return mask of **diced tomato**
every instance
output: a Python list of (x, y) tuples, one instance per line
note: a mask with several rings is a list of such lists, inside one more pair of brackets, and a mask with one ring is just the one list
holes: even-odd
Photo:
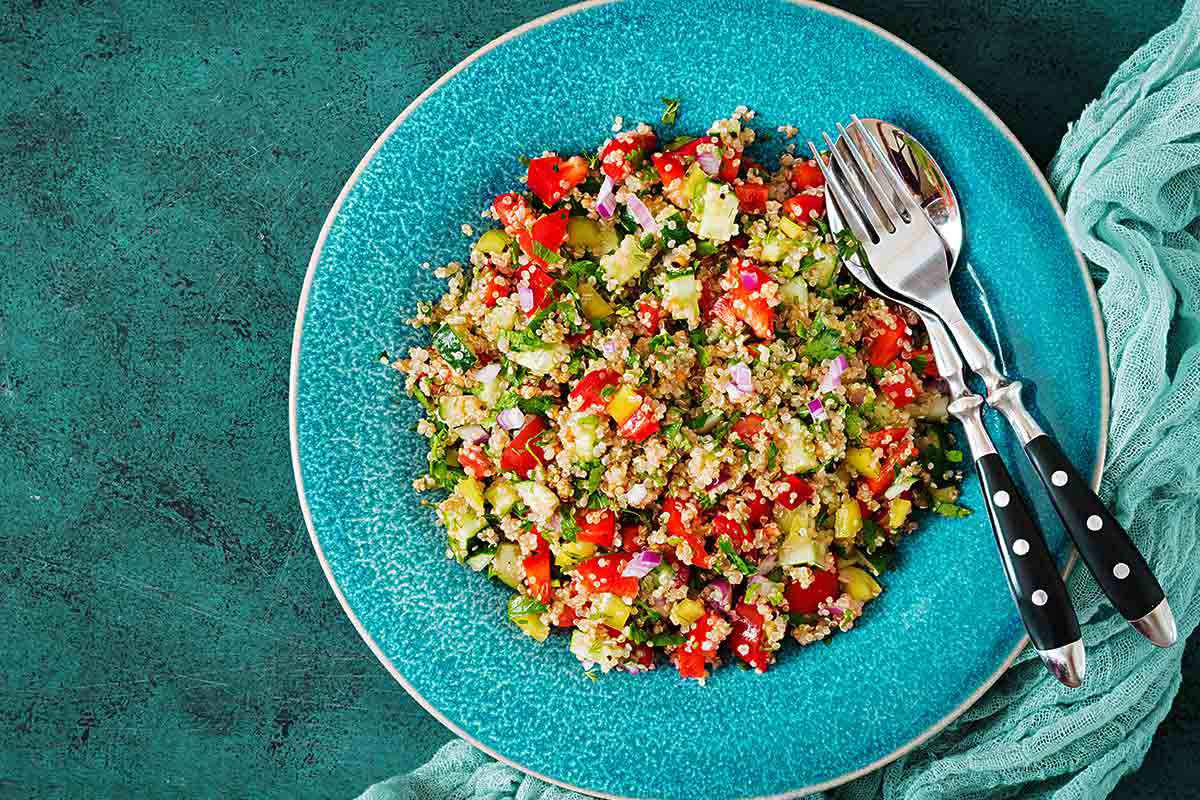
[(636, 523), (629, 523), (621, 526), (621, 549), (623, 552), (634, 553), (638, 552), (644, 548), (646, 543), (645, 532), (642, 526)]
[(536, 220), (532, 227), (532, 239), (554, 253), (558, 252), (566, 238), (567, 232), (568, 211), (564, 209), (559, 209), (543, 216)]
[(785, 599), (787, 600), (790, 613), (811, 614), (817, 612), (820, 604), (830, 598), (836, 599), (840, 594), (836, 572), (812, 568), (814, 580), (807, 588), (803, 588), (798, 582), (788, 582), (785, 588)]
[(867, 433), (863, 437), (863, 441), (866, 446), (872, 448), (881, 448), (890, 453), (901, 443), (907, 443), (907, 439), (910, 429), (904, 426), (898, 426)]
[(460, 464), (468, 474), (477, 479), (483, 479), (493, 474), (492, 465), (489, 458), (480, 446), (475, 444), (465, 444), (460, 447), (457, 458)]
[(606, 509), (581, 509), (575, 513), (575, 520), (578, 530), (576, 537), (578, 541), (589, 542), (597, 545), (602, 548), (607, 549), (613, 547), (616, 520), (614, 512)]
[(554, 622), (557, 627), (573, 627), (578, 617), (575, 610), (572, 606), (564, 605)]
[(741, 601), (735, 608), (731, 619), (732, 629), (730, 644), (733, 654), (753, 669), (759, 672), (765, 672), (770, 662), (770, 654), (763, 649), (765, 619), (755, 606)]
[(739, 153), (731, 158), (727, 157), (722, 158), (717, 177), (721, 180), (727, 182), (732, 182), (737, 178), (742, 164), (742, 155)]
[(722, 513), (717, 513), (712, 520), (712, 532), (718, 543), (721, 536), (727, 536), (736, 551), (743, 552), (748, 548), (750, 537), (749, 533), (745, 525)]
[(655, 334), (661, 329), (662, 312), (658, 304), (649, 300), (643, 300), (639, 302), (636, 318), (638, 322), (647, 334)]
[(733, 187), (738, 198), (740, 211), (751, 214), (765, 214), (768, 197), (768, 188), (766, 184), (756, 183), (743, 183)]
[(564, 160), (555, 155), (531, 159), (529, 164), (527, 182), (529, 189), (548, 206), (552, 206), (586, 178), (588, 169), (587, 161), (578, 155)]
[(894, 481), (895, 473), (895, 467), (893, 462), (890, 458), (886, 458), (880, 466), (877, 477), (875, 478), (867, 478), (863, 481), (873, 496), (881, 496)]
[(899, 377), (890, 376), (881, 381), (880, 387), (897, 408), (901, 408), (915, 401), (920, 391), (909, 368), (905, 367), (899, 373)]
[(675, 153), (654, 153), (651, 158), (654, 166), (663, 184), (668, 185), (675, 181), (683, 178), (685, 173), (683, 157)]
[(501, 470), (517, 473), (521, 478), (527, 478), (531, 470), (545, 463), (545, 453), (535, 441), (548, 427), (544, 419), (538, 416), (530, 416), (516, 435), (501, 454)]
[(709, 610), (688, 631), (684, 643), (678, 647), (674, 654), (677, 669), (683, 677), (698, 678), (706, 678), (706, 664), (716, 660), (721, 639), (709, 636), (716, 624), (721, 618), (717, 613)]
[(584, 594), (610, 593), (629, 598), (635, 597), (639, 590), (639, 580), (634, 577), (623, 577), (621, 573), (631, 557), (626, 554), (598, 555), (582, 562), (575, 568)]
[(901, 354), (903, 347), (909, 340), (908, 327), (902, 318), (894, 314), (889, 314), (886, 320), (876, 325), (867, 349), (867, 360), (874, 366), (884, 366), (895, 360)]
[(740, 418), (732, 427), (731, 431), (744, 441), (748, 443), (762, 430), (764, 423), (764, 418), (756, 414), (749, 414)]
[(921, 365), (913, 363), (919, 359), (924, 361), (923, 367), (919, 372), (925, 377), (939, 377), (940, 373), (930, 348), (920, 348), (922, 349), (913, 350), (908, 354), (907, 359), (914, 369), (914, 373), (918, 371), (916, 367)]
[(668, 516), (666, 524), (666, 531), (668, 535), (677, 536), (686, 536), (697, 523), (699, 514), (698, 507), (694, 502), (678, 500), (672, 496), (663, 501), (663, 510)]
[(685, 564), (706, 569), (711, 566), (711, 557), (704, 549), (704, 540), (701, 535), (689, 533), (678, 534), (678, 536), (691, 552), (688, 558), (679, 557), (681, 561)]
[(512, 290), (512, 285), (508, 278), (503, 275), (497, 274), (493, 274), (490, 279), (482, 299), (483, 304), (490, 308), (495, 306), (499, 299), (509, 295)]
[(748, 524), (753, 526), (762, 523), (768, 516), (770, 512), (772, 504), (768, 499), (754, 488), (750, 488), (744, 493), (744, 497), (747, 503)]
[(814, 217), (821, 217), (825, 211), (825, 199), (824, 194), (804, 192), (792, 197), (785, 201), (783, 209), (784, 213), (795, 221), (805, 223), (811, 223)]
[(523, 282), (527, 283), (532, 293), (532, 305), (527, 309), (522, 309), (527, 318), (531, 318), (553, 301), (553, 295), (551, 289), (555, 282), (555, 278), (543, 269), (535, 265), (527, 265), (519, 272), (518, 283)]
[(788, 509), (794, 509), (811, 499), (814, 495), (814, 490), (810, 484), (803, 479), (793, 475), (787, 475), (784, 480), (786, 485), (776, 497), (776, 501)]
[[(523, 559), (523, 565), (525, 572), (525, 582), (530, 595), (544, 604), (548, 604), (551, 598), (552, 588), (550, 580), (551, 568), (551, 557), (550, 548), (539, 533), (537, 537), (536, 551)], [(536, 527), (532, 531), (538, 533)]]
[(660, 429), (659, 419), (660, 407), (658, 403), (644, 400), (627, 420), (618, 427), (617, 434), (634, 442), (640, 442), (652, 435)]
[(568, 395), (568, 402), (579, 400), (578, 411), (585, 411), (593, 409), (604, 408), (608, 403), (610, 398), (605, 396), (608, 388), (617, 386), (620, 382), (621, 375), (613, 370), (602, 368), (590, 371), (582, 377)]
[(770, 340), (773, 336), (774, 309), (768, 304), (767, 299), (757, 292), (749, 292), (739, 289), (734, 289), (735, 299), (733, 303), (734, 312), (738, 318), (747, 324), (758, 338)]
[(617, 135), (602, 148), (599, 158), (601, 170), (614, 181), (621, 181), (631, 173), (634, 167), (641, 163), (644, 158), (653, 151), (657, 143), (657, 138), (652, 132), (646, 133), (626, 132)]
[(508, 193), (497, 196), (493, 201), (492, 207), (501, 223), (510, 233), (515, 230), (525, 229), (528, 223), (532, 218), (532, 214), (524, 197), (516, 193)]
[(720, 141), (718, 136), (713, 135), (705, 135), (692, 140), (674, 149), (669, 153), (682, 157), (696, 157), (698, 148), (702, 145), (705, 144), (717, 145)]
[(797, 192), (801, 192), (805, 189), (824, 186), (825, 182), (823, 174), (814, 160), (798, 160), (793, 163), (789, 178), (790, 184)]

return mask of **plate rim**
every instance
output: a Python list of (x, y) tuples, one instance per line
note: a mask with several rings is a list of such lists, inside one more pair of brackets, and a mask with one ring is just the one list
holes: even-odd
[[(323, 223), (307, 266), (296, 312), (289, 373), (289, 445), (298, 500), (314, 552), (340, 606), (372, 653), (409, 695), (449, 731), (487, 755), (532, 777), (580, 794), (611, 800), (639, 799), (574, 785), (539, 772), (508, 758), (479, 741), (450, 720), (413, 687), (381, 649), (347, 602), (322, 548), (312, 518), (301, 471), (297, 415), (300, 362), (304, 322), (311, 287), (329, 232), (347, 197), (370, 162), (399, 126), (426, 100), (469, 65), (496, 48), (549, 23), (572, 14), (625, 0), (584, 0), (527, 21), (486, 43), (447, 71), (410, 102), (373, 143), (344, 184)], [(1097, 457), (1091, 480), (1093, 490), (1099, 490), (1107, 451), (1111, 403), (1111, 378), (1105, 329), (1097, 292), (1085, 261), (1071, 234), (1065, 214), (1046, 178), (1017, 137), (984, 101), (940, 64), (903, 39), (880, 26), (854, 14), (815, 0), (778, 0), (839, 18), (882, 38), (924, 64), (974, 105), (1016, 150), (1052, 206), (1070, 244), (1083, 277), (1093, 318), (1100, 366), (1101, 396)], [(775, 794), (754, 796), (748, 800), (787, 800), (830, 789), (880, 769), (932, 738), (976, 703), (1011, 666), (1030, 641), (1026, 634), (991, 675), (955, 708), (906, 743), (866, 765), (821, 782)], [(1073, 544), (1062, 572), (1064, 579), (1070, 574), (1079, 556)]]

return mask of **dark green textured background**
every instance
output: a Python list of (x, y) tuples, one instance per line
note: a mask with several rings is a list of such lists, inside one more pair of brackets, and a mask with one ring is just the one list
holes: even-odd
[[(294, 313), (307, 260), (326, 211), (366, 148), (414, 96), (468, 53), (512, 27), (563, 4), (552, 0), (523, 0), (510, 6), (483, 0), (422, 0), (403, 4), (255, 3), (209, 0), (187, 4), (12, 2), (0, 12), (0, 609), (0, 797), (352, 796), (369, 783), (417, 765), (449, 737), (378, 665), (340, 610), (311, 552), (294, 494), (287, 439), (287, 375)], [(1177, 2), (909, 2), (839, 2), (907, 39), (957, 74), (1002, 116), (1044, 166), (1066, 127), (1130, 52), (1179, 13)], [(1117, 797), (1193, 797), (1200, 793), (1200, 772), (1192, 755), (1200, 744), (1200, 684), (1190, 679), (1140, 773), (1119, 786)], [(1198, 656), (1193, 648), (1184, 671), (1195, 672)]]

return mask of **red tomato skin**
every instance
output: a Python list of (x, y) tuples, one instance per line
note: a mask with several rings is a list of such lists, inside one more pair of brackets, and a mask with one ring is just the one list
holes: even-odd
[(736, 551), (743, 552), (747, 549), (749, 542), (749, 535), (746, 526), (722, 513), (713, 516), (712, 525), (712, 533), (719, 543), (720, 536), (727, 536)]
[(529, 164), (527, 175), (527, 186), (542, 202), (551, 207), (586, 178), (588, 169), (586, 160), (579, 156), (574, 156), (569, 159), (560, 159), (556, 154), (532, 159)]
[(576, 536), (578, 541), (593, 543), (602, 548), (609, 549), (614, 545), (616, 516), (610, 509), (599, 510), (581, 509), (575, 513), (576, 524), (579, 530)]
[(647, 334), (652, 335), (658, 332), (661, 328), (662, 312), (659, 306), (655, 303), (647, 300), (644, 300), (639, 303), (637, 314), (637, 320)]
[[(543, 604), (549, 604), (552, 592), (552, 587), (550, 581), (550, 551), (549, 547), (539, 533), (537, 537), (536, 551), (523, 559), (523, 565), (526, 575), (525, 583), (529, 590), (529, 594)], [(537, 532), (535, 527), (532, 531)]]
[(616, 182), (623, 181), (632, 171), (635, 165), (653, 151), (657, 143), (657, 138), (652, 132), (643, 134), (632, 132), (626, 132), (617, 135), (604, 146), (600, 153), (600, 167), (603, 173)]
[(500, 298), (508, 296), (512, 290), (511, 282), (503, 275), (493, 274), (485, 290), (482, 302), (489, 308), (494, 307)]
[(765, 619), (755, 606), (741, 601), (735, 608), (731, 618), (732, 630), (730, 637), (731, 649), (734, 655), (756, 671), (765, 672), (769, 665), (771, 658), (770, 654), (763, 650), (764, 627)]
[(654, 153), (651, 158), (654, 166), (664, 186), (668, 186), (675, 181), (683, 179), (685, 172), (683, 157), (676, 153)]
[(808, 482), (796, 476), (789, 475), (784, 479), (787, 485), (776, 497), (776, 502), (788, 509), (794, 509), (814, 496), (814, 490)]
[(698, 148), (702, 145), (705, 144), (717, 145), (719, 142), (719, 138), (713, 134), (699, 137), (668, 152), (681, 157), (696, 157)]
[(784, 203), (784, 213), (795, 221), (806, 224), (811, 223), (813, 219), (824, 215), (825, 211), (825, 198), (823, 194), (803, 192), (790, 198)]
[(747, 523), (752, 526), (758, 525), (765, 521), (771, 512), (772, 502), (755, 489), (751, 488), (746, 491), (745, 495), (748, 516)]
[(875, 366), (885, 366), (898, 358), (910, 339), (907, 326), (903, 319), (894, 314), (890, 314), (885, 322), (877, 326), (868, 346), (867, 353), (867, 361)]
[(634, 442), (641, 442), (658, 431), (660, 427), (658, 419), (658, 407), (656, 403), (644, 401), (630, 417), (618, 427), (617, 434)]
[(527, 224), (532, 218), (532, 214), (524, 197), (516, 193), (507, 193), (498, 196), (493, 200), (492, 207), (498, 218), (506, 230), (511, 233), (516, 230), (525, 228)]
[(610, 554), (597, 556), (584, 560), (576, 568), (581, 590), (586, 594), (611, 593), (622, 597), (631, 598), (636, 596), (639, 590), (638, 578), (621, 576), (621, 573), (631, 557), (627, 554)]
[(636, 553), (645, 548), (646, 543), (645, 536), (645, 532), (642, 526), (636, 523), (622, 525), (621, 532), (622, 543), (621, 550), (628, 553)]
[(798, 160), (793, 163), (789, 178), (789, 183), (795, 191), (800, 192), (806, 189), (825, 186), (824, 176), (819, 168), (813, 160)]
[(460, 464), (468, 474), (477, 479), (483, 479), (493, 474), (492, 463), (480, 445), (470, 444), (465, 444), (460, 447), (457, 458)]
[(609, 402), (603, 395), (605, 388), (618, 386), (621, 378), (620, 374), (611, 369), (601, 368), (589, 372), (582, 377), (568, 395), (568, 402), (578, 399), (579, 403), (578, 410), (582, 412), (587, 410), (604, 408)]
[(889, 380), (879, 386), (897, 408), (901, 408), (915, 401), (920, 392), (920, 388), (915, 383), (909, 369), (904, 369), (900, 380)]
[(545, 462), (544, 452), (533, 440), (548, 428), (544, 418), (531, 415), (501, 455), (501, 470), (517, 473), (521, 478), (526, 478), (533, 469)]
[(808, 588), (802, 588), (798, 582), (789, 582), (785, 587), (785, 599), (787, 600), (790, 613), (812, 614), (817, 612), (820, 604), (830, 597), (836, 599), (840, 594), (836, 572), (812, 568), (814, 579)]
[(723, 158), (721, 162), (717, 177), (721, 180), (730, 183), (737, 178), (742, 162), (742, 155), (739, 153), (732, 158), (728, 157)]
[(744, 183), (733, 187), (738, 198), (740, 211), (751, 214), (761, 214), (766, 212), (768, 196), (768, 188), (765, 184), (749, 183)]

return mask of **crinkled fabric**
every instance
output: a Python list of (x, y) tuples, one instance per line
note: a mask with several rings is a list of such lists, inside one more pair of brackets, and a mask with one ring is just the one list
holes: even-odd
[[(1099, 290), (1113, 376), (1112, 413), (1102, 492), (1163, 583), (1177, 619), (1181, 640), (1192, 632), (1200, 618), (1197, 533), (1200, 529), (1200, 102), (1200, 0), (1189, 0), (1179, 21), (1156, 36), (1119, 68), (1104, 92), (1069, 129), (1050, 168), (1050, 180), (1066, 213), (1071, 234), (1087, 261)], [(1158, 650), (1136, 634), (1110, 606), (1086, 569), (1075, 569), (1068, 581), (1088, 652), (1088, 676), (1083, 688), (1065, 692), (1028, 649), (986, 696), (930, 742), (871, 774), (826, 794), (831, 799), (943, 800), (947, 798), (1041, 798), (1091, 800), (1108, 794), (1118, 781), (1140, 764), (1180, 685), (1182, 646)], [(447, 744), (422, 768), (371, 787), (360, 800), (573, 800), (580, 797), (497, 763), (460, 740)]]

